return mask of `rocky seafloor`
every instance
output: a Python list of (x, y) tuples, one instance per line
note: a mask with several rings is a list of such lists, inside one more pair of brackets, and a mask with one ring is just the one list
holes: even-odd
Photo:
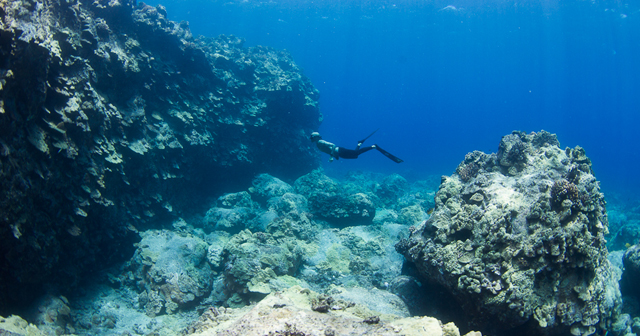
[(555, 136), (544, 131), (530, 134), (515, 132), (502, 138), (498, 153), (470, 152), (453, 175), (410, 182), (401, 176), (356, 172), (334, 179), (317, 169), (289, 183), (268, 174), (257, 175), (248, 189), (224, 194), (199, 215), (175, 219), (166, 228), (141, 231), (131, 259), (96, 275), (78, 292), (66, 295), (50, 292), (21, 315), (34, 325), (16, 316), (3, 320), (0, 328), (19, 334), (41, 334), (193, 335), (330, 335), (353, 334), (400, 335), (457, 335), (461, 333), (497, 335), (636, 335), (640, 326), (636, 286), (640, 261), (640, 248), (629, 244), (626, 251), (608, 252), (605, 236), (618, 241), (625, 231), (609, 234), (604, 198), (583, 148), (561, 150)]
[(635, 335), (640, 332), (640, 246), (640, 207), (602, 193), (584, 148), (561, 148), (555, 134), (514, 132), (501, 138), (497, 153), (470, 152), (451, 175), (410, 181), (401, 176), (352, 171), (344, 176), (328, 176), (319, 166), (319, 155), (307, 138), (321, 123), (317, 91), (287, 53), (265, 47), (245, 48), (237, 37), (192, 37), (187, 24), (167, 21), (165, 9), (131, 1), (1, 1), (0, 14), (0, 181), (0, 316), (0, 335), (334, 335), (357, 334), (390, 335)]

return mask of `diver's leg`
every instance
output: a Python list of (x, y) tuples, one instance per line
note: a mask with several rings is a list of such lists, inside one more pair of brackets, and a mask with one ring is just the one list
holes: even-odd
[(376, 148), (376, 145), (371, 145), (373, 146), (364, 147), (366, 148), (361, 148), (357, 150), (357, 155), (359, 155), (366, 152)]
[(339, 147), (338, 150), (338, 155), (340, 158), (349, 159), (355, 159), (358, 157), (359, 153), (359, 151), (358, 150), (354, 150), (346, 149), (342, 147)]

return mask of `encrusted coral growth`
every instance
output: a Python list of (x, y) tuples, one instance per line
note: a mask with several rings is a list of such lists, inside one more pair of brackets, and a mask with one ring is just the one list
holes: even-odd
[[(425, 199), (433, 188), (422, 182), (412, 186), (398, 175), (379, 176), (370, 188), (351, 182), (343, 184), (324, 175), (319, 169), (297, 179), (294, 187), (270, 174), (259, 174), (247, 191), (225, 194), (207, 212), (202, 221), (193, 224), (204, 237), (216, 237), (208, 248), (207, 259), (213, 270), (220, 273), (224, 281), (225, 305), (240, 306), (267, 294), (295, 284), (324, 288), (336, 283), (351, 286), (388, 288), (402, 270), (402, 259), (393, 247), (393, 243), (406, 234), (408, 225), (422, 220), (425, 212), (421, 204), (430, 205)], [(379, 204), (392, 204), (391, 200), (396, 200), (393, 209), (381, 209), (385, 215), (375, 217), (375, 207), (370, 198), (376, 199)], [(372, 212), (365, 226), (359, 217), (363, 212), (356, 207), (364, 203)], [(327, 215), (321, 214), (319, 197), (333, 197), (327, 208)], [(386, 187), (380, 198), (374, 193), (386, 184), (400, 187)], [(343, 194), (343, 190), (360, 191), (348, 197)], [(357, 177), (364, 184), (372, 180)], [(190, 226), (185, 224), (180, 228), (188, 231)]]
[(152, 316), (175, 313), (178, 309), (195, 305), (210, 292), (213, 274), (210, 266), (206, 261), (208, 246), (203, 240), (188, 234), (177, 234), (173, 232), (164, 230), (150, 230), (141, 234), (143, 238), (139, 245), (133, 258), (126, 266), (120, 281), (133, 286), (140, 292), (138, 303), (148, 316)]
[[(426, 218), (426, 212), (432, 205), (431, 196), (424, 193), (427, 188), (423, 186), (409, 185), (406, 179), (397, 174), (387, 176), (358, 172), (360, 173), (351, 172), (345, 183), (340, 184), (317, 171), (315, 171), (296, 180), (294, 186), (296, 191), (307, 198), (310, 212), (315, 216), (323, 219), (336, 226), (343, 226), (367, 224), (372, 223), (376, 218), (380, 221), (407, 224), (414, 224)], [(379, 208), (385, 209), (381, 214), (376, 213)]]
[[(575, 184), (570, 182), (566, 180), (558, 180), (560, 181), (555, 181), (551, 188), (550, 194), (551, 198), (551, 204), (553, 208), (568, 207), (576, 203), (581, 202), (580, 192)], [(572, 203), (563, 205), (566, 200)]]
[(131, 245), (138, 238), (133, 227), (150, 228), (158, 220), (202, 209), (193, 199), (211, 197), (236, 184), (248, 185), (256, 172), (271, 172), (292, 180), (315, 168), (319, 157), (306, 136), (318, 127), (322, 118), (318, 108), (318, 92), (286, 52), (264, 47), (244, 48), (242, 39), (235, 37), (193, 38), (186, 22), (171, 22), (163, 6), (152, 7), (136, 1), (79, 0), (57, 1), (9, 0), (2, 2), (0, 22), (0, 51), (3, 61), (0, 68), (0, 187), (4, 191), (0, 200), (0, 231), (2, 262), (0, 274), (0, 313), (13, 284), (52, 282), (67, 283), (68, 277), (78, 277), (80, 269), (91, 272), (94, 267), (132, 253)]
[(623, 262), (624, 267), (624, 271), (621, 282), (623, 289), (626, 293), (625, 294), (633, 296), (640, 302), (640, 288), (638, 288), (638, 284), (640, 280), (640, 245), (633, 245), (627, 249), (624, 253)]
[[(388, 314), (357, 303), (350, 303), (339, 300), (329, 300), (326, 296), (295, 285), (288, 289), (271, 294), (248, 310), (234, 309), (211, 309), (206, 311), (199, 320), (188, 327), (185, 334), (190, 335), (263, 335), (284, 336), (323, 335), (327, 336), (338, 335), (395, 335), (418, 336), (430, 335), (459, 336), (460, 332), (453, 322), (444, 324), (433, 317), (406, 317)], [(480, 336), (479, 332), (470, 332), (464, 336)]]
[(480, 168), (478, 164), (474, 162), (470, 162), (470, 163), (464, 165), (460, 165), (456, 171), (462, 181), (467, 181), (476, 176)]
[[(298, 242), (293, 238), (275, 238), (270, 234), (261, 232), (253, 233), (247, 230), (234, 236), (226, 246), (223, 253), (225, 265), (224, 271), (226, 287), (229, 294), (233, 293), (236, 297), (239, 294), (258, 293), (267, 294), (274, 290), (280, 289), (277, 281), (283, 281), (283, 278), (278, 279), (279, 276), (292, 275), (298, 270), (305, 252), (304, 248), (305, 244)], [(233, 305), (230, 299), (229, 304)], [(297, 282), (291, 279), (293, 283)]]
[(620, 295), (615, 274), (608, 260), (604, 235), (608, 233), (605, 201), (582, 148), (561, 150), (555, 135), (542, 131), (529, 134), (518, 132), (503, 137), (497, 154), (469, 153), (452, 176), (444, 177), (435, 198), (435, 210), (430, 218), (413, 229), (410, 238), (400, 242), (397, 247), (428, 281), (440, 283), (454, 295), (467, 313), (473, 324), (493, 333), (522, 333), (523, 328), (531, 335), (590, 335), (608, 328), (620, 304)]
[(318, 216), (338, 225), (345, 225), (364, 224), (371, 223), (375, 216), (376, 209), (373, 203), (366, 194), (360, 193), (346, 196), (344, 195), (330, 195), (322, 193), (317, 193), (309, 199), (312, 205), (312, 212)]

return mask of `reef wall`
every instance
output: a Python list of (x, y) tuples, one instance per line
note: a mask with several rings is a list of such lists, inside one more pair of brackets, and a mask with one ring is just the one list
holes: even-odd
[(216, 196), (231, 188), (248, 185), (257, 172), (267, 172), (292, 181), (317, 166), (319, 157), (306, 136), (321, 123), (317, 91), (286, 52), (264, 47), (243, 48), (241, 38), (221, 36), (217, 38), (192, 37), (186, 22), (177, 23), (167, 20), (163, 6), (152, 7), (129, 0), (107, 0), (12, 1), (2, 0), (0, 10), (0, 212), (0, 308), (36, 296), (43, 282), (74, 284), (80, 273), (94, 270), (114, 259), (130, 258), (138, 228), (151, 228), (158, 218), (185, 214), (197, 206), (199, 199)]
[(608, 330), (622, 303), (616, 274), (608, 259), (605, 237), (608, 224), (604, 198), (584, 150), (579, 147), (562, 150), (555, 135), (542, 131), (528, 134), (515, 132), (502, 138), (498, 153), (488, 154), (477, 151), (468, 154), (452, 176), (444, 176), (435, 198), (435, 210), (430, 218), (412, 229), (411, 236), (397, 244), (396, 248), (413, 264), (427, 281), (441, 285), (454, 295), (473, 325), (485, 332), (497, 335), (589, 335)]

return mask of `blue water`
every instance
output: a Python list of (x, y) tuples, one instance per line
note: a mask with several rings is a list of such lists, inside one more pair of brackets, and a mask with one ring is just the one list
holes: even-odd
[(194, 35), (235, 35), (246, 39), (245, 46), (264, 45), (288, 50), (321, 93), (320, 107), (325, 119), (320, 130), (325, 139), (346, 147), (355, 146), (357, 140), (381, 128), (366, 144), (376, 143), (407, 162), (398, 165), (375, 152), (364, 154), (360, 159), (326, 163), (327, 168), (334, 171), (358, 169), (418, 176), (422, 174), (451, 174), (468, 151), (496, 152), (500, 137), (514, 130), (531, 131), (546, 130), (557, 134), (562, 146), (583, 146), (592, 160), (597, 178), (601, 179), (603, 189), (634, 195), (640, 185), (638, 139), (640, 120), (640, 4), (636, 2), (610, 1), (408, 1), (341, 1), (329, 0), (307, 1), (203, 1), (153, 0), (147, 4), (166, 6), (170, 20), (188, 20)]

